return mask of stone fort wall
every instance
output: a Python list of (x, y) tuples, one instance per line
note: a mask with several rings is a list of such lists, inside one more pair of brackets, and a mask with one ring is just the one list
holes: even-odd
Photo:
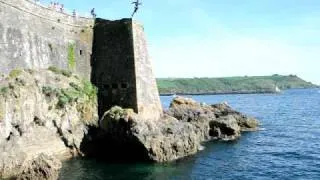
[(132, 108), (137, 112), (136, 84), (134, 58), (134, 52), (131, 21), (127, 19), (112, 21), (97, 18), (95, 26), (93, 50), (92, 67), (92, 81), (98, 88), (99, 98), (100, 115), (114, 105), (118, 105), (127, 108)]
[(72, 70), (85, 77), (89, 77), (91, 73), (90, 61), (92, 50), (93, 33), (94, 19), (79, 17), (74, 17), (40, 5), (31, 0), (0, 0), (0, 73), (7, 73), (16, 68), (46, 68), (50, 66), (55, 66), (60, 68)]
[(127, 108), (131, 108), (147, 119), (157, 119), (163, 114), (156, 83), (148, 53), (146, 41), (143, 26), (131, 19), (125, 19), (114, 21), (110, 21), (97, 18), (95, 27), (92, 66), (92, 81), (98, 88), (99, 98), (100, 115), (112, 106), (117, 105)]
[(160, 117), (162, 113), (162, 106), (160, 102), (160, 99), (155, 77), (154, 76), (153, 70), (150, 57), (148, 52), (147, 43), (144, 32), (144, 27), (137, 22), (132, 21), (132, 31), (134, 51), (135, 72), (137, 97), (137, 105), (139, 114), (145, 117), (152, 119), (156, 119)]
[(127, 108), (131, 108), (143, 117), (147, 119), (158, 119), (162, 113), (162, 109), (157, 88), (148, 53), (143, 26), (135, 22), (131, 19), (125, 19), (114, 21), (110, 21), (102, 19), (94, 19), (78, 17), (77, 18), (40, 5), (31, 0), (0, 0), (0, 73), (8, 73), (12, 70), (18, 68), (42, 69), (51, 66), (55, 66), (64, 69), (69, 69), (85, 77), (91, 78), (91, 80), (98, 88), (99, 114), (101, 115), (112, 106), (117, 105)]

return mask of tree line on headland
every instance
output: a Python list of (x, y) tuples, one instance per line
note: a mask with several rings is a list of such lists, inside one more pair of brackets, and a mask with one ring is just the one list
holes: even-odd
[(276, 93), (281, 90), (303, 88), (315, 88), (320, 87), (304, 80), (295, 75), (291, 75), (285, 76), (276, 74), (271, 76), (253, 76), (235, 77), (213, 78), (158, 78), (157, 81), (159, 91), (161, 95), (186, 94), (191, 94), (195, 95), (200, 94), (233, 94), (256, 93)]

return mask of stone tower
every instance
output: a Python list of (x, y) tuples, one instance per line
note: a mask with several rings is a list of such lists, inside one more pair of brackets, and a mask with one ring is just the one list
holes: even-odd
[(131, 19), (125, 19), (114, 21), (110, 21), (97, 18), (94, 30), (94, 37), (92, 61), (92, 82), (98, 87), (99, 113), (101, 115), (112, 106), (117, 105), (126, 108), (131, 108), (145, 119), (158, 119), (162, 113), (162, 109), (155, 79), (153, 73), (150, 60), (148, 54), (147, 46), (143, 26), (135, 22)]

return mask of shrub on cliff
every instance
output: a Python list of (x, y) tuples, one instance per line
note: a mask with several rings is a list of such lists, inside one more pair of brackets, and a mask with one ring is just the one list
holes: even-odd
[(76, 65), (75, 56), (75, 44), (73, 43), (69, 43), (68, 46), (68, 65), (69, 69), (74, 69)]
[(15, 78), (19, 76), (22, 72), (22, 70), (20, 69), (16, 69), (12, 70), (9, 74), (10, 79), (11, 78)]
[(51, 66), (47, 69), (57, 74), (61, 74), (67, 77), (71, 77), (72, 76), (72, 72), (67, 70), (61, 69), (58, 68), (54, 66)]

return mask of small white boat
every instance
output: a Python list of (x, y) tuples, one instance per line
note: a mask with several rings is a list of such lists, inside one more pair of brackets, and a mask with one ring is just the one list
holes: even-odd
[(281, 89), (277, 86), (275, 86), (275, 92), (277, 93), (281, 93)]

